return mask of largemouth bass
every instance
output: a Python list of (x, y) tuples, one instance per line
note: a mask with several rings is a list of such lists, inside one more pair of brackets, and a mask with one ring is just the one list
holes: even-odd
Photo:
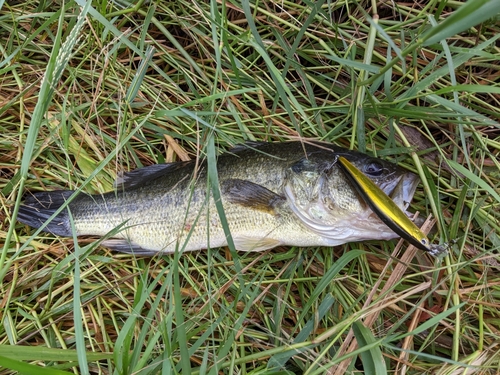
[[(338, 158), (343, 156), (392, 199), (399, 209), (406, 210), (418, 183), (417, 176), (389, 162), (328, 144), (316, 143), (287, 142), (283, 143), (259, 143), (242, 145), (217, 158), (217, 167), (222, 203), (232, 239), (238, 251), (261, 251), (281, 245), (294, 246), (333, 246), (355, 241), (392, 239), (398, 237), (366, 204), (339, 165)], [(108, 236), (112, 232), (112, 238), (105, 240), (102, 245), (118, 251), (143, 255), (189, 251), (226, 246), (228, 242), (214, 201), (207, 184), (207, 163), (194, 161), (149, 166), (126, 173), (118, 183), (115, 191), (93, 195), (81, 193), (72, 198), (73, 191), (38, 192), (27, 198), (18, 213), (18, 221), (36, 228), (46, 224), (43, 230), (59, 236), (85, 235)], [(45, 223), (71, 197), (71, 201), (52, 221)]]

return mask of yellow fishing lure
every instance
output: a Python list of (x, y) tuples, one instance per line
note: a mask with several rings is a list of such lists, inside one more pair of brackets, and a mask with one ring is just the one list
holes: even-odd
[(345, 158), (339, 155), (338, 161), (348, 179), (359, 194), (377, 216), (390, 228), (400, 236), (416, 247), (429, 253), (434, 256), (439, 255), (447, 251), (447, 244), (435, 245), (431, 244), (427, 237), (407, 216), (396, 204), (392, 199), (388, 196), (370, 179)]

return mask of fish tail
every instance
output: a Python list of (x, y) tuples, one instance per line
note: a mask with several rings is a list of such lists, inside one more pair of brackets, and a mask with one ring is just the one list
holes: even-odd
[[(50, 192), (39, 192), (29, 196), (19, 208), (17, 220), (34, 228), (40, 228), (67, 200), (75, 191), (52, 191)], [(43, 228), (43, 231), (49, 232), (55, 235), (68, 237), (72, 236), (72, 232), (67, 209), (64, 209)]]

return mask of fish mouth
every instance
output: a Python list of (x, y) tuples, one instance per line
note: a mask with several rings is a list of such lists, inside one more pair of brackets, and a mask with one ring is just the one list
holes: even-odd
[(414, 195), (416, 190), (419, 183), (419, 179), (418, 176), (412, 173), (408, 172), (408, 173), (403, 174), (392, 190), (387, 185), (389, 191), (385, 191), (387, 189), (383, 189), (385, 193), (394, 201), (399, 208), (405, 212), (409, 205)]

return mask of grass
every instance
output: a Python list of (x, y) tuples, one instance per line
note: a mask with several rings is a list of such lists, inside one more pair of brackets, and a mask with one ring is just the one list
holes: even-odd
[[(348, 1), (289, 2), (237, 2), (155, 1), (138, 3), (77, 0), (60, 5), (50, 2), (0, 2), (0, 182), (2, 213), (0, 271), (0, 374), (74, 373), (79, 374), (342, 374), (346, 373), (451, 374), (493, 374), (499, 372), (500, 303), (498, 250), (500, 246), (500, 155), (498, 39), (500, 35), (498, 2), (493, 0), (392, 2)], [(59, 238), (30, 229), (13, 220), (26, 190), (79, 189), (92, 193), (110, 190), (117, 173), (150, 164), (207, 157), (212, 167), (217, 153), (248, 140), (277, 141), (313, 137), (395, 161), (419, 174), (423, 181), (411, 205), (426, 222), (435, 243), (458, 239), (447, 258), (437, 261), (400, 241), (352, 243), (334, 248), (279, 248), (262, 253), (237, 253), (225, 248), (148, 259), (112, 253), (92, 239)], [(212, 191), (217, 192), (215, 168), (210, 173)]]

